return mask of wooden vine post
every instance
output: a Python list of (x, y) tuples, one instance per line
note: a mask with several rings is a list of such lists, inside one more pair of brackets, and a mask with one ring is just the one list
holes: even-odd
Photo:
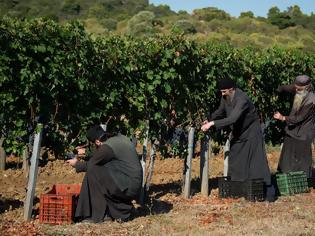
[(146, 120), (146, 124), (145, 137), (143, 144), (143, 149), (142, 156), (140, 162), (142, 167), (143, 173), (142, 185), (141, 190), (139, 201), (139, 202), (142, 206), (144, 204), (145, 196), (145, 190), (146, 172), (146, 163), (147, 149), (149, 137), (149, 120)]
[(0, 170), (5, 170), (6, 159), (6, 155), (4, 150), (2, 146), (4, 139), (2, 136), (0, 139)]
[(209, 194), (209, 161), (211, 153), (211, 147), (210, 140), (210, 136), (207, 134), (202, 140), (201, 147), (200, 164), (200, 168), (201, 188), (201, 194), (204, 196), (208, 196)]
[(29, 149), (29, 145), (26, 145), (23, 151), (22, 157), (23, 159), (23, 170), (25, 177), (28, 177), (30, 165), (29, 162), (30, 156)]
[(224, 148), (223, 146), (224, 156), (224, 165), (223, 176), (227, 176), (228, 174), (228, 164), (229, 160), (230, 146), (230, 139), (228, 138), (226, 142)]
[(155, 159), (156, 153), (156, 144), (153, 142), (151, 142), (150, 149), (150, 163), (148, 171), (148, 173), (146, 181), (146, 191), (149, 191), (151, 181), (153, 173)]
[(190, 198), (191, 179), (192, 160), (194, 153), (194, 136), (195, 128), (191, 127), (189, 130), (188, 141), (188, 155), (184, 164), (185, 165), (184, 170), (184, 185), (183, 194), (184, 198)]
[(40, 153), (42, 136), (43, 129), (42, 128), (42, 124), (37, 125), (37, 132), (35, 136), (32, 155), (31, 160), (31, 164), (29, 173), (29, 177), (27, 189), (27, 193), (24, 205), (24, 220), (28, 222), (31, 218), (33, 203), (35, 192), (36, 183), (38, 171), (38, 165)]

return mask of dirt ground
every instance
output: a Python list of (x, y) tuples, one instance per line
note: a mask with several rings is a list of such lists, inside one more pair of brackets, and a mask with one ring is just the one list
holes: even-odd
[[(86, 224), (80, 223), (68, 225), (55, 225), (39, 224), (39, 197), (41, 193), (46, 193), (54, 184), (63, 183), (81, 183), (84, 174), (78, 174), (61, 160), (49, 160), (47, 164), (39, 168), (35, 196), (35, 201), (32, 222), (23, 222), (23, 204), (26, 194), (27, 180), (21, 168), (17, 167), (17, 159), (13, 157), (7, 157), (7, 170), (0, 172), (0, 235), (115, 235), (254, 235), (315, 235), (315, 190), (311, 188), (310, 192), (286, 197), (281, 196), (274, 203), (264, 202), (250, 202), (243, 199), (222, 199), (218, 198), (217, 176), (222, 176), (223, 166), (223, 153), (211, 157), (209, 162), (210, 188), (210, 193), (208, 197), (201, 196), (200, 191), (199, 171), (200, 167), (199, 157), (193, 158), (192, 187), (190, 199), (184, 199), (181, 194), (181, 184), (183, 164), (183, 159), (170, 158), (162, 160), (157, 158), (155, 164), (151, 187), (146, 200), (145, 206), (135, 208), (135, 219), (126, 223), (106, 222), (99, 224)], [(271, 149), (267, 153), (270, 169), (274, 174), (278, 162), (279, 150)]]

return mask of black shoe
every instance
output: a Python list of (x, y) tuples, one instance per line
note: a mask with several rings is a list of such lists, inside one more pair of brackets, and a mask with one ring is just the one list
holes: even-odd
[(90, 218), (86, 218), (82, 220), (81, 223), (86, 224), (90, 224), (97, 223), (95, 221)]
[(272, 197), (274, 198), (266, 198), (266, 202), (267, 201), (270, 203), (275, 202), (277, 199), (277, 197)]
[(131, 216), (129, 216), (125, 218), (121, 218), (115, 219), (116, 222), (121, 223), (127, 222), (132, 220), (135, 218)]
[(91, 218), (86, 218), (81, 221), (81, 223), (86, 224), (97, 224), (102, 223), (106, 221), (112, 221), (112, 218), (108, 216), (106, 216), (100, 221), (96, 221)]
[(103, 219), (103, 222), (106, 222), (113, 221), (113, 218), (110, 216), (109, 215), (105, 215)]
[(273, 185), (269, 185), (267, 186), (266, 187), (266, 196), (265, 200), (269, 202), (275, 202), (277, 199), (275, 188)]

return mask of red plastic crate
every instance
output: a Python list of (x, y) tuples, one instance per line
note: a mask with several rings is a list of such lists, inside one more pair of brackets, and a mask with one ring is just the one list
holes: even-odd
[(71, 224), (73, 220), (78, 198), (80, 192), (81, 184), (55, 184), (49, 192), (45, 194), (41, 194), (40, 199), (40, 223), (55, 224)]

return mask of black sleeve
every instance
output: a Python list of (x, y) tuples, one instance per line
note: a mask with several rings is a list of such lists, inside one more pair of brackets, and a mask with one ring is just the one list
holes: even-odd
[(302, 108), (301, 109), (297, 114), (286, 116), (286, 123), (289, 125), (287, 126), (297, 125), (305, 120), (310, 116), (312, 116), (315, 112), (315, 105), (312, 103), (311, 103)]
[(281, 93), (286, 92), (291, 94), (295, 94), (296, 93), (295, 88), (295, 86), (291, 84), (292, 85), (282, 85), (278, 87), (277, 92)]
[(220, 104), (217, 110), (210, 115), (210, 120), (208, 117), (208, 121), (214, 120), (216, 119), (220, 119), (225, 117), (226, 113), (225, 114), (224, 103), (223, 98), (221, 98)]
[(75, 166), (76, 171), (77, 173), (82, 172), (86, 172), (88, 168), (88, 166), (93, 165), (103, 165), (112, 160), (115, 156), (113, 150), (108, 145), (104, 144), (102, 146), (95, 150), (94, 151), (92, 154), (92, 155), (88, 161), (82, 162), (77, 162)]
[(103, 165), (112, 160), (115, 156), (113, 151), (111, 147), (105, 144), (104, 144), (99, 147), (99, 148), (94, 151), (92, 155), (90, 160), (89, 161), (89, 166), (90, 164), (95, 165)]
[(77, 173), (82, 172), (86, 172), (87, 170), (87, 162), (78, 161), (75, 166), (74, 166)]
[(236, 101), (236, 104), (231, 113), (228, 117), (222, 119), (216, 120), (214, 120), (214, 126), (218, 129), (228, 126), (236, 122), (243, 113), (244, 112), (248, 109), (248, 101), (244, 99), (238, 99), (240, 100)]

